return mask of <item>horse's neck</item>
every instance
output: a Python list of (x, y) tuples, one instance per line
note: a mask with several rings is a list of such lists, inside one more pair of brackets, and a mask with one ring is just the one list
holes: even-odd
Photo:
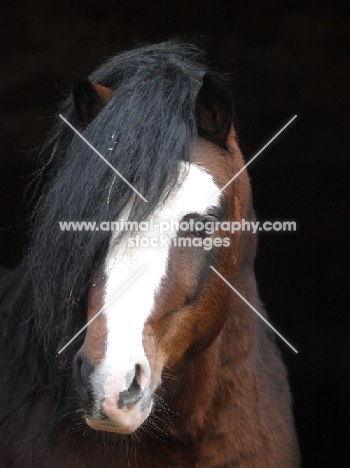
[[(242, 456), (250, 460), (245, 466), (259, 466), (263, 467), (278, 466), (298, 466), (295, 436), (290, 407), (290, 399), (285, 370), (279, 353), (274, 342), (265, 325), (237, 295), (233, 293), (232, 301), (229, 305), (229, 314), (224, 327), (218, 337), (207, 350), (193, 358), (182, 375), (183, 384), (176, 396), (169, 400), (169, 408), (180, 415), (177, 417), (171, 416), (174, 421), (173, 434), (184, 441), (192, 440), (198, 451), (200, 461), (209, 460), (213, 453), (221, 453), (220, 466), (226, 466)], [(253, 273), (240, 276), (232, 285), (256, 308), (262, 312), (257, 292)], [(279, 441), (288, 440), (284, 451), (279, 449)]]

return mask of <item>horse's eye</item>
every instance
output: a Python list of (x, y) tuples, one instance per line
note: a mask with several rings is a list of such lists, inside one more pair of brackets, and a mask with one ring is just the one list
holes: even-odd
[(194, 223), (194, 227), (193, 234), (197, 236), (198, 237), (205, 238), (210, 236), (215, 230), (216, 224), (214, 223), (218, 222), (218, 220), (215, 216), (211, 215), (206, 215), (197, 218)]

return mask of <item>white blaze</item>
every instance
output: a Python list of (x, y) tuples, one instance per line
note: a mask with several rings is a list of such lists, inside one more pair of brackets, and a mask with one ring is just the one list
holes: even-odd
[[(142, 333), (145, 322), (152, 312), (155, 294), (161, 283), (162, 277), (166, 275), (169, 250), (169, 246), (149, 247), (134, 246), (129, 248), (127, 235), (116, 247), (114, 243), (117, 234), (113, 233), (105, 265), (106, 283), (104, 303), (108, 303), (118, 292), (142, 267), (146, 266), (145, 270), (103, 311), (107, 324), (107, 344), (104, 359), (100, 366), (100, 371), (106, 377), (112, 373), (116, 379), (125, 379), (127, 372), (135, 368), (135, 364), (139, 363), (149, 369), (149, 365), (142, 344)], [(162, 221), (171, 221), (180, 222), (184, 215), (194, 212), (204, 214), (210, 206), (218, 205), (219, 195), (214, 202), (209, 204), (210, 199), (220, 190), (210, 175), (205, 170), (194, 164), (187, 165), (182, 162), (182, 171), (179, 179), (182, 183), (167, 200), (164, 206), (153, 215), (153, 224), (157, 225)], [(131, 233), (131, 237), (138, 235), (143, 239), (160, 238), (159, 228), (155, 228), (152, 232), (143, 231)], [(176, 235), (175, 231), (165, 233), (172, 238)], [(187, 169), (188, 173), (183, 181), (183, 175)]]

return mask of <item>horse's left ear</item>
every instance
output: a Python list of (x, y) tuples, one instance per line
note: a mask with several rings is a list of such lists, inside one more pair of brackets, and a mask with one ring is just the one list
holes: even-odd
[(102, 85), (93, 83), (86, 77), (79, 75), (74, 79), (73, 90), (73, 99), (76, 112), (81, 125), (86, 126), (94, 119), (101, 109), (108, 101), (113, 93), (112, 90)]
[(232, 124), (233, 114), (232, 96), (229, 87), (222, 78), (212, 73), (206, 73), (203, 77), (203, 83), (197, 95), (195, 106), (195, 110), (199, 135), (213, 142), (222, 147), (227, 147), (227, 141), (229, 132)]

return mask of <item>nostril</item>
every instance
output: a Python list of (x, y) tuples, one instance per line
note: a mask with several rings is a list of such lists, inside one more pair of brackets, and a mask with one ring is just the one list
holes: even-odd
[(81, 370), (82, 364), (82, 359), (78, 352), (75, 358), (74, 363), (74, 379), (77, 387), (82, 387), (83, 384), (82, 379), (82, 374)]
[(78, 353), (75, 358), (74, 364), (75, 368), (75, 372), (77, 376), (82, 374), (81, 373), (82, 359), (82, 358), (80, 354)]
[(143, 394), (143, 390), (141, 385), (142, 383), (143, 373), (142, 368), (140, 364), (135, 364), (135, 370), (133, 379), (127, 390), (119, 393), (118, 406), (119, 410), (125, 407), (130, 407), (138, 402), (141, 398)]
[(141, 386), (142, 378), (142, 369), (140, 364), (136, 364), (135, 367), (135, 376), (132, 383), (139, 384), (137, 385)]
[(90, 381), (90, 376), (93, 370), (93, 367), (88, 360), (83, 352), (79, 351), (76, 356), (74, 363), (74, 378), (78, 394), (83, 404), (87, 406), (91, 405), (93, 398)]

